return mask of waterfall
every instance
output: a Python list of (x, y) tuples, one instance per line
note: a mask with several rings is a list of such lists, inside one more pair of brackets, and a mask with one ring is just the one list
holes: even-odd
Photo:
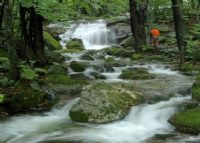
[(65, 46), (65, 45), (70, 39), (77, 38), (82, 40), (86, 50), (92, 50), (90, 49), (97, 50), (102, 49), (108, 47), (110, 47), (116, 45), (116, 37), (114, 33), (112, 33), (112, 31), (108, 29), (106, 23), (102, 20), (97, 20), (99, 21), (91, 22), (85, 22), (71, 25), (71, 26), (67, 32), (59, 36), (62, 38), (61, 44)]

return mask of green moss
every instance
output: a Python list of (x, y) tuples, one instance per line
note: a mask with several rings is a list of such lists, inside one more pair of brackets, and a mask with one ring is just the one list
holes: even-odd
[(131, 79), (135, 80), (144, 79), (151, 79), (155, 77), (152, 75), (147, 71), (143, 68), (127, 68), (129, 69), (125, 69), (123, 70), (121, 75), (120, 76), (121, 79)]
[(198, 76), (195, 82), (192, 87), (192, 98), (198, 101), (200, 101), (200, 76)]
[(70, 64), (71, 69), (75, 72), (82, 72), (86, 69), (87, 65), (85, 63), (74, 61), (73, 60)]
[(83, 85), (88, 84), (88, 81), (79, 79), (72, 79), (68, 76), (60, 74), (52, 74), (54, 75), (50, 75), (45, 78), (45, 82), (49, 84), (49, 83), (54, 84), (61, 84), (69, 86), (78, 84)]
[(62, 48), (59, 42), (51, 36), (48, 32), (44, 31), (43, 34), (45, 43), (49, 48), (53, 50), (57, 50), (62, 49)]
[(118, 57), (122, 57), (127, 58), (132, 56), (133, 52), (134, 51), (127, 50), (123, 48), (116, 47), (112, 47), (110, 48), (106, 48), (102, 50), (107, 53), (109, 55), (110, 55)]
[(131, 58), (131, 60), (139, 60), (143, 58), (145, 56), (143, 54), (139, 53), (134, 53)]
[(0, 48), (0, 57), (8, 57), (8, 53), (4, 50)]
[(189, 110), (175, 114), (176, 115), (172, 116), (170, 120), (172, 124), (174, 124), (177, 129), (183, 132), (195, 133), (195, 134), (199, 133), (200, 129), (200, 108), (196, 108), (196, 109)]
[(87, 122), (89, 118), (89, 114), (84, 112), (83, 110), (73, 111), (70, 110), (69, 114), (71, 118), (75, 121)]
[(56, 52), (61, 54), (68, 53), (76, 53), (81, 51), (82, 50), (72, 49), (62, 49), (60, 50), (56, 50)]
[(83, 43), (81, 39), (72, 39), (72, 40), (68, 42), (66, 46), (68, 48), (66, 49), (79, 50), (80, 51), (85, 49)]

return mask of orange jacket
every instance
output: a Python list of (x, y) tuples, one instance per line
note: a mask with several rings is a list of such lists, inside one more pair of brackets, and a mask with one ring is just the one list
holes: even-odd
[(152, 37), (153, 36), (160, 36), (160, 31), (159, 30), (154, 28), (154, 29), (151, 30)]

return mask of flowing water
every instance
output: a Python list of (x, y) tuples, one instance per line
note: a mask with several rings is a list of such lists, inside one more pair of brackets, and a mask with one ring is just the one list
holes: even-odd
[(64, 47), (65, 45), (65, 43), (71, 39), (76, 38), (77, 38), (82, 40), (85, 47), (88, 50), (94, 49), (97, 50), (116, 45), (115, 34), (110, 31), (107, 27), (105, 22), (103, 20), (99, 20), (95, 22), (82, 22), (78, 24), (75, 24), (71, 25), (70, 30), (67, 30), (67, 32), (60, 36), (62, 40), (61, 43)]
[[(134, 84), (139, 87), (144, 86), (148, 89), (147, 92), (152, 92), (154, 96), (157, 94), (162, 96), (168, 93), (170, 96), (173, 92), (174, 97), (158, 101), (153, 104), (149, 104), (147, 103), (132, 107), (128, 115), (123, 120), (105, 124), (91, 124), (72, 122), (68, 114), (70, 109), (79, 99), (78, 98), (68, 101), (66, 100), (64, 105), (57, 104), (52, 110), (48, 112), (36, 114), (23, 115), (12, 117), (5, 121), (0, 121), (0, 143), (192, 143), (196, 142), (197, 143), (200, 138), (199, 136), (191, 136), (178, 133), (174, 131), (174, 128), (168, 121), (171, 115), (181, 109), (181, 105), (187, 102), (191, 99), (191, 95), (182, 95), (178, 92), (180, 88), (187, 88), (191, 87), (193, 80), (189, 77), (180, 74), (176, 71), (174, 71), (162, 64), (157, 64), (129, 64), (119, 67), (114, 67), (114, 72), (99, 71), (91, 66), (84, 71), (85, 75), (90, 76), (90, 72), (98, 72), (106, 76), (105, 82), (124, 82)], [(77, 25), (63, 35), (63, 41), (67, 41), (71, 38), (81, 38), (88, 49), (97, 49), (112, 45), (115, 40), (103, 21), (98, 21), (95, 23), (84, 23)], [(131, 67), (142, 67), (147, 69), (151, 73), (156, 75), (156, 80), (150, 80), (136, 81), (119, 79), (119, 75), (121, 74), (122, 70)], [(67, 61), (68, 62), (76, 60), (81, 62), (80, 58), (83, 53), (78, 53), (76, 54), (65, 54), (72, 59)], [(166, 135), (168, 140), (161, 140), (160, 142), (156, 142), (158, 138), (155, 137), (158, 135)], [(96, 65), (101, 64), (101, 60), (96, 59), (90, 62), (91, 65), (96, 64)], [(159, 85), (159, 87), (155, 88), (154, 84)], [(105, 38), (100, 38), (103, 34)], [(119, 61), (124, 59), (115, 59)], [(173, 136), (169, 135), (173, 134)]]

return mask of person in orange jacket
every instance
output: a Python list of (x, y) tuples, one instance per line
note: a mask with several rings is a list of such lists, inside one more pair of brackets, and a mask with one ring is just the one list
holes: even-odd
[(150, 42), (153, 43), (154, 47), (156, 48), (157, 47), (160, 34), (160, 31), (158, 29), (154, 28), (152, 30), (151, 28), (150, 34), (151, 32), (151, 37)]

